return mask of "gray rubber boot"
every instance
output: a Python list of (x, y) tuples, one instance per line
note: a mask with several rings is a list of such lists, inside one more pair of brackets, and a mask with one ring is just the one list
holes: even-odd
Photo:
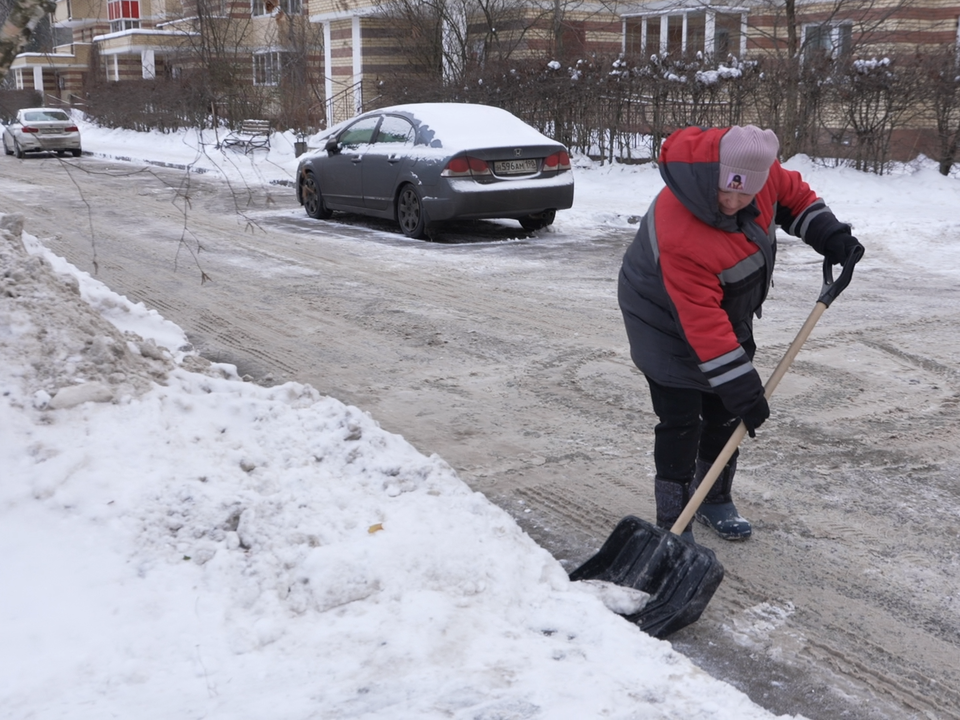
[[(694, 516), (698, 521), (714, 530), (722, 538), (728, 540), (745, 540), (751, 536), (752, 530), (750, 522), (741, 516), (733, 503), (731, 493), (732, 483), (736, 470), (737, 461), (734, 457), (723, 470)], [(711, 463), (697, 460), (695, 477), (690, 487), (690, 494), (694, 492), (711, 467)]]
[[(657, 518), (656, 523), (658, 527), (670, 530), (682, 512), (689, 499), (688, 483), (674, 481), (655, 477), (655, 497), (657, 509)], [(681, 539), (693, 544), (693, 524), (691, 521), (680, 535)]]

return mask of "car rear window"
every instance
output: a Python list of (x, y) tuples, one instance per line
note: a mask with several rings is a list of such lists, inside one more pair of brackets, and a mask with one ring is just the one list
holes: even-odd
[(38, 111), (26, 113), (24, 115), (24, 119), (29, 122), (52, 121), (69, 121), (69, 117), (62, 111), (50, 110), (52, 111)]

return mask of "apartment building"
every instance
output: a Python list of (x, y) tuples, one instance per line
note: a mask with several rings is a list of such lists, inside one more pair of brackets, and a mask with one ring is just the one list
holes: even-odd
[(283, 57), (289, 49), (283, 23), (304, 16), (304, 6), (301, 0), (58, 0), (52, 19), (55, 40), (51, 52), (23, 52), (15, 58), (10, 70), (16, 89), (31, 89), (42, 93), (47, 100), (73, 104), (81, 100), (86, 79), (92, 74), (111, 82), (152, 79), (175, 76), (185, 68), (196, 64), (204, 52), (218, 52), (242, 58), (249, 65), (248, 80), (253, 85), (271, 86), (278, 83), (284, 66)]

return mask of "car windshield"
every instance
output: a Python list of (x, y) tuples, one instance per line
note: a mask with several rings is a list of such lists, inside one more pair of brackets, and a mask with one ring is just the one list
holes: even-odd
[(69, 118), (65, 112), (57, 110), (47, 110), (43, 111), (33, 111), (24, 113), (24, 120), (28, 122), (55, 121), (69, 121)]

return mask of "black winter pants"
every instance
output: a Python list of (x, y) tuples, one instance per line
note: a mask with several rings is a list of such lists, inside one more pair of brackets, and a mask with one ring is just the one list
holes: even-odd
[[(663, 386), (648, 378), (653, 408), (659, 419), (655, 429), (654, 457), (657, 478), (686, 485), (694, 478), (697, 458), (709, 465), (713, 463), (739, 423), (739, 417), (731, 414), (715, 394), (691, 389)], [(737, 458), (739, 450), (731, 457), (731, 462)]]

